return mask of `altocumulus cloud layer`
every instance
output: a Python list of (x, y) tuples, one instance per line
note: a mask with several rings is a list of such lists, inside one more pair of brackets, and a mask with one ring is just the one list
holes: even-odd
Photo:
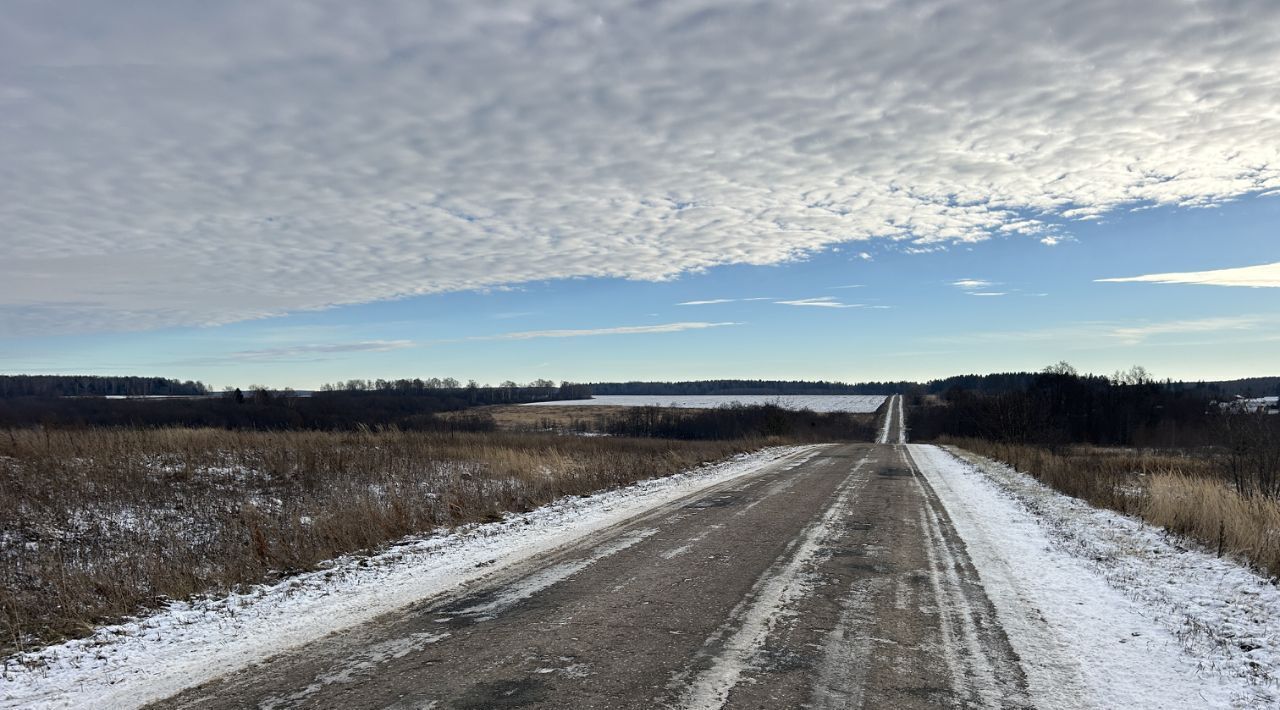
[(844, 241), (882, 238), (922, 244), (980, 240), (1002, 232), (1047, 238), (1042, 219), (1085, 219), (1133, 203), (1200, 204), (1280, 187), (1280, 5), (1270, 1), (1044, 0), (1020, 3), (955, 0), (750, 4), (727, 0), (672, 2), (414, 2), (262, 2), (6, 3), (0, 17), (0, 332), (32, 333), (216, 323), (339, 304), (576, 275), (660, 279), (722, 263), (773, 264)]

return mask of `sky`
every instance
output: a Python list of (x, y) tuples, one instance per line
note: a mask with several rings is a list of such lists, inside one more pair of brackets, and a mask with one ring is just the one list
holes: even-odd
[(726, 0), (271, 2), (6, 2), (0, 13), (0, 373), (148, 374), (230, 385), (310, 388), (344, 378), (446, 377), (495, 381), (756, 378), (893, 380), (1040, 368), (1060, 360), (1099, 374), (1140, 364), (1160, 378), (1215, 379), (1280, 374), (1280, 71), (1280, 5), (1269, 0), (813, 1), (748, 3)]

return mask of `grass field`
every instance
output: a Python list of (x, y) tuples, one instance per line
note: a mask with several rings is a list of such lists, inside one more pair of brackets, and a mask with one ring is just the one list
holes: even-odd
[(499, 430), (528, 432), (541, 431), (576, 432), (601, 432), (606, 430), (610, 422), (631, 408), (622, 406), (603, 406), (586, 408), (579, 406), (549, 405), (534, 407), (519, 405), (499, 405), (476, 408), (462, 412), (441, 414), (441, 418), (491, 416)]
[(1271, 576), (1280, 575), (1280, 499), (1259, 491), (1256, 486), (1241, 486), (1232, 474), (1232, 459), (1224, 453), (1163, 451), (1079, 446), (1052, 449), (1036, 446), (993, 442), (979, 439), (944, 439), (940, 441), (1007, 464), (1056, 489), (1093, 504), (1138, 517), (1151, 524), (1194, 539), (1221, 554), (1238, 556)]
[(97, 430), (61, 431), (15, 430), (0, 432), (0, 532), (0, 650), (10, 651), (88, 632), (92, 626), (170, 598), (220, 591), (306, 569), (341, 554), (375, 549), (402, 536), (533, 508), (565, 495), (583, 494), (681, 471), (765, 444), (765, 440), (690, 441), (513, 433), (297, 432), (241, 432), (207, 429)]

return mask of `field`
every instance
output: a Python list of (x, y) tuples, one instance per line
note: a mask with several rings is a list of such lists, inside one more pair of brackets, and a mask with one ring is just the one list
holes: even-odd
[(442, 418), (449, 419), (482, 416), (491, 416), (496, 427), (500, 431), (541, 431), (604, 432), (610, 423), (626, 413), (629, 407), (619, 406), (599, 406), (587, 408), (567, 405), (562, 401), (547, 406), (531, 407), (523, 405), (500, 405), (442, 414)]
[(601, 395), (591, 399), (533, 403), (523, 406), (534, 407), (600, 406), (617, 407), (632, 407), (653, 406), (683, 408), (713, 408), (736, 403), (747, 405), (773, 404), (785, 409), (796, 410), (806, 409), (817, 412), (873, 413), (880, 407), (886, 397), (882, 395)]
[(523, 511), (567, 495), (583, 494), (677, 472), (765, 444), (762, 440), (692, 441), (499, 433), (313, 432), (235, 432), (207, 429), (12, 431), (0, 434), (0, 619), (0, 649), (10, 651), (90, 631), (94, 625), (166, 599), (219, 591), (305, 569), (341, 554), (373, 549), (405, 535), (466, 522), (500, 519), (506, 511)]
[[(1280, 501), (1274, 489), (1259, 485), (1256, 473), (1247, 474), (1251, 461), (1220, 452), (1195, 452), (1147, 450), (1117, 447), (1074, 446), (1055, 449), (974, 439), (945, 439), (941, 441), (1007, 464), (1056, 489), (1098, 507), (1109, 508), (1198, 541), (1221, 556), (1225, 554), (1241, 558), (1268, 575), (1280, 575)], [(1260, 462), (1274, 472), (1274, 462)]]

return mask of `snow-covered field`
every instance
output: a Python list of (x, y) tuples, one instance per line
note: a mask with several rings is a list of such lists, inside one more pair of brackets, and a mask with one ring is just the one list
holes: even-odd
[(1280, 397), (1273, 396), (1232, 400), (1220, 403), (1220, 407), (1225, 410), (1240, 413), (1252, 413), (1265, 412), (1271, 414), (1280, 413)]
[(649, 509), (784, 460), (794, 464), (816, 454), (822, 446), (775, 447), (667, 478), (646, 480), (624, 488), (585, 497), (564, 499), (526, 514), (510, 515), (501, 522), (462, 527), (452, 532), (404, 540), (375, 557), (338, 559), (326, 568), (228, 597), (174, 603), (151, 616), (101, 629), (88, 638), (71, 641), (4, 661), (0, 674), (0, 708), (120, 708), (140, 706), (299, 645), (444, 592), (518, 562), (576, 540)]
[(1178, 540), (1137, 520), (1091, 506), (1053, 490), (1009, 467), (965, 454), (972, 464), (934, 446), (910, 445), (912, 457), (942, 501), (977, 570), (1012, 645), (1022, 660), (1033, 695), (1044, 708), (1280, 708), (1280, 589), (1237, 563), (1182, 546)]
[(571, 400), (530, 403), (522, 406), (653, 406), (683, 408), (713, 408), (735, 403), (750, 405), (773, 404), (789, 410), (806, 409), (817, 412), (836, 412), (869, 413), (875, 412), (886, 399), (886, 395), (600, 395), (588, 400)]

